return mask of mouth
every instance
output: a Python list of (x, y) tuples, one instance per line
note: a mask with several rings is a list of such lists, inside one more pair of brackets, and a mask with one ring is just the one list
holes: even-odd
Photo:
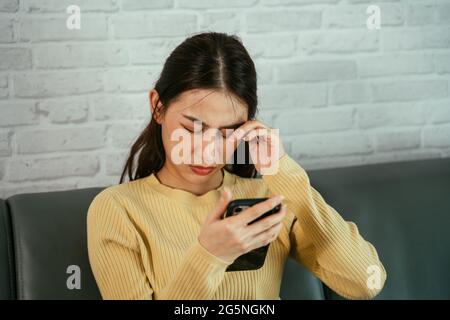
[(213, 167), (195, 166), (189, 165), (189, 166), (193, 172), (199, 175), (200, 175), (204, 176), (209, 174), (214, 171), (214, 169), (217, 167)]

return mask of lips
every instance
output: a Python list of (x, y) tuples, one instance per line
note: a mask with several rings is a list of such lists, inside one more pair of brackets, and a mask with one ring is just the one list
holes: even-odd
[(189, 166), (193, 172), (199, 175), (207, 175), (214, 171), (215, 167), (211, 167), (195, 166)]

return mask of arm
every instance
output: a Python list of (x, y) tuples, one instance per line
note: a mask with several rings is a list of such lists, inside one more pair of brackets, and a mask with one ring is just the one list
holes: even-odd
[[(381, 290), (386, 278), (386, 273), (374, 247), (362, 238), (355, 223), (345, 221), (332, 207), (328, 205), (319, 193), (311, 185), (305, 170), (286, 153), (279, 161), (279, 171), (273, 175), (264, 175), (262, 178), (271, 192), (275, 194), (283, 194), (288, 208), (295, 215), (291, 229), (290, 237), (291, 243), (291, 256), (302, 264), (332, 289), (345, 298), (356, 299), (366, 299), (374, 297)], [(381, 279), (379, 288), (370, 289), (367, 284), (370, 268), (376, 268), (380, 271)]]
[[(101, 192), (94, 200), (89, 207), (87, 224), (88, 246), (89, 259), (97, 284), (104, 299), (153, 299), (154, 291), (144, 268), (143, 259), (152, 259), (142, 254), (140, 247), (142, 241), (130, 220), (125, 209), (108, 192)], [(225, 274), (225, 270), (229, 263), (222, 260), (211, 254), (196, 239), (185, 254), (182, 261), (174, 275), (158, 296), (159, 299), (211, 299)]]

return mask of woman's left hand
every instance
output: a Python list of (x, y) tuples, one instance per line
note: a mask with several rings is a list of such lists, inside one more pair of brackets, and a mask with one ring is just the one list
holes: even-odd
[(249, 142), (249, 150), (252, 161), (257, 171), (263, 175), (268, 175), (275, 174), (278, 169), (278, 160), (285, 154), (285, 150), (279, 135), (279, 129), (273, 129), (257, 120), (249, 120), (235, 130), (232, 136), (238, 141), (242, 139)]

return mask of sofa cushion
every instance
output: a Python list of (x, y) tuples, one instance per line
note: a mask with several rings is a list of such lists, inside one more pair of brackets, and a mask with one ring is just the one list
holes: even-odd
[[(450, 158), (359, 166), (350, 168), (309, 171), (311, 182), (327, 201), (331, 205), (347, 220), (354, 221), (358, 226), (361, 234), (375, 246), (387, 272), (387, 279), (384, 288), (377, 298), (386, 299), (450, 299), (450, 293), (450, 248)], [(326, 293), (331, 299), (340, 297), (326, 288)]]
[(0, 199), (0, 300), (11, 299), (15, 299), (15, 286), (14, 263), (14, 259), (12, 243), (10, 219), (5, 200)]
[[(14, 195), (7, 200), (10, 208), (13, 232), (17, 279), (17, 299), (100, 299), (100, 294), (90, 268), (87, 251), (86, 216), (88, 208), (95, 195), (103, 189), (97, 188), (90, 188), (80, 190)], [(79, 282), (81, 288), (76, 288)]]
[(323, 286), (321, 281), (292, 258), (288, 258), (285, 267), (280, 290), (280, 298), (283, 300), (321, 300), (325, 299)]

